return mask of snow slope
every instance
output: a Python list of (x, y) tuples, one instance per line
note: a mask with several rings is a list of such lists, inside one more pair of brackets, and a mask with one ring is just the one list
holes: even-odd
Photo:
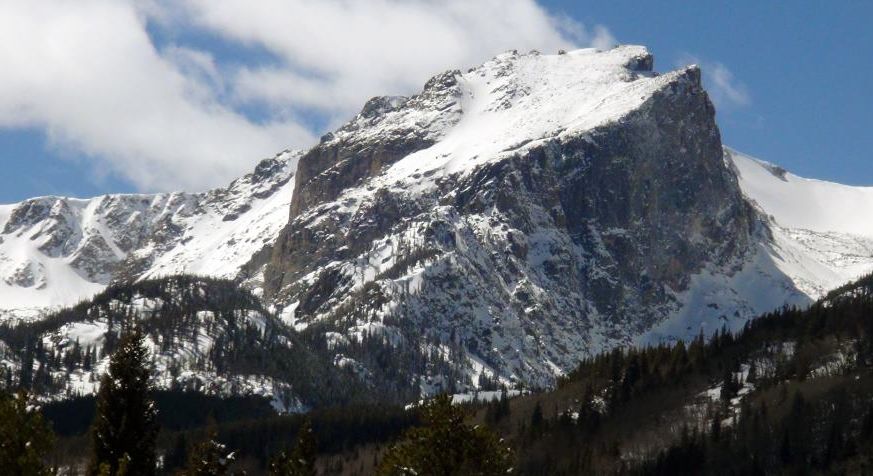
[[(70, 221), (77, 221), (85, 217), (93, 217), (94, 206), (99, 199), (90, 200), (39, 198), (30, 200), (24, 204), (0, 206), (0, 225), (3, 229), (0, 241), (0, 318), (7, 312), (14, 312), (16, 316), (29, 317), (49, 306), (71, 304), (96, 293), (103, 289), (105, 277), (95, 276), (90, 280), (78, 273), (71, 264), (74, 257), (53, 245), (52, 233), (67, 233), (73, 239), (82, 240), (82, 229), (64, 226)], [(48, 212), (46, 219), (18, 229), (12, 225), (12, 214), (25, 206), (35, 208), (42, 205)], [(95, 242), (105, 243), (102, 227), (91, 226), (88, 233), (93, 233)], [(121, 259), (111, 248), (102, 258), (112, 260)]]
[(873, 187), (857, 187), (799, 177), (777, 166), (726, 148), (726, 159), (732, 163), (744, 194), (767, 218), (772, 234), (772, 248), (770, 252), (776, 266), (793, 280), (795, 285), (812, 299), (820, 298), (827, 292), (873, 270)]
[(76, 303), (90, 297), (105, 288), (113, 280), (139, 279), (183, 273), (235, 278), (256, 253), (272, 242), (286, 222), (294, 184), (293, 176), (299, 153), (286, 151), (273, 158), (262, 161), (254, 172), (231, 183), (228, 187), (201, 193), (170, 193), (151, 195), (107, 195), (86, 200), (60, 197), (41, 197), (10, 205), (0, 205), (0, 320), (12, 317), (26, 319), (35, 318), (51, 309)]
[(763, 226), (748, 256), (735, 272), (726, 273), (710, 268), (694, 276), (688, 290), (676, 296), (682, 304), (677, 314), (638, 338), (636, 342), (644, 344), (675, 338), (691, 338), (701, 331), (711, 333), (725, 326), (734, 330), (740, 329), (750, 316), (756, 316), (785, 305), (805, 306), (822, 297), (828, 292), (873, 271), (873, 188), (851, 186), (799, 177), (778, 166), (749, 156), (725, 147), (725, 162), (735, 174), (744, 197), (761, 215)]

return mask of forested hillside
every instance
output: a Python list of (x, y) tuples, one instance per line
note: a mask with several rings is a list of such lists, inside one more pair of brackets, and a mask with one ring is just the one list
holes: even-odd
[(368, 389), (351, 371), (336, 367), (326, 353), (324, 341), (307, 340), (281, 322), (254, 296), (231, 281), (191, 276), (177, 276), (111, 286), (91, 300), (34, 322), (0, 325), (0, 376), (7, 387), (28, 389), (44, 399), (53, 400), (94, 394), (100, 378), (121, 334), (135, 326), (144, 332), (151, 350), (155, 384), (164, 390), (184, 390), (219, 396), (259, 395), (270, 398), (277, 409), (300, 411), (315, 406), (343, 404), (378, 392), (376, 388)]
[(692, 342), (612, 352), (581, 363), (579, 368), (561, 381), (556, 391), (514, 399), (502, 413), (495, 405), (477, 413), (476, 420), (491, 424), (511, 440), (518, 451), (520, 474), (803, 474), (814, 473), (865, 474), (873, 469), (873, 279), (869, 277), (833, 292), (807, 310), (783, 309), (752, 321), (740, 334), (721, 333), (706, 343), (702, 337)]

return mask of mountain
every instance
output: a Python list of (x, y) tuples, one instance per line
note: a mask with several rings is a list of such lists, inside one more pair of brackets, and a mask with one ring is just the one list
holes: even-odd
[(285, 151), (270, 159), (262, 160), (252, 173), (236, 180), (227, 187), (203, 193), (170, 193), (151, 195), (107, 195), (87, 200), (58, 197), (39, 197), (16, 204), (0, 206), (0, 319), (34, 319), (50, 310), (71, 305), (95, 295), (111, 283), (184, 273), (235, 279), (251, 257), (272, 242), (287, 219), (287, 208), (290, 202), (298, 152)]
[[(869, 260), (852, 269), (839, 270), (783, 236), (780, 223), (768, 215), (782, 216), (793, 196), (763, 198), (762, 190), (779, 177), (754, 175), (754, 163), (723, 149), (713, 109), (694, 66), (663, 74), (653, 72), (653, 57), (642, 47), (623, 46), (608, 51), (582, 50), (556, 55), (506, 53), (465, 73), (451, 71), (430, 79), (420, 94), (410, 98), (374, 98), (353, 121), (329, 135), (300, 158), (289, 224), (283, 230), (265, 272), (265, 296), (282, 309), (283, 319), (297, 327), (332, 335), (338, 351), (370, 368), (366, 355), (349, 355), (342, 346), (364, 334), (382, 336), (388, 346), (415, 348), (422, 354), (444, 356), (456, 366), (450, 376), (424, 366), (412, 373), (425, 393), (471, 387), (484, 380), (547, 386), (584, 357), (616, 346), (691, 337), (726, 327), (739, 330), (752, 317), (785, 304), (807, 305), (822, 291), (870, 267)], [(819, 278), (812, 265), (831, 266), (835, 272)]]
[[(743, 328), (752, 317), (786, 305), (807, 306), (828, 291), (873, 268), (873, 231), (865, 217), (873, 201), (871, 190), (807, 180), (723, 146), (712, 106), (696, 65), (661, 74), (654, 71), (654, 57), (642, 46), (621, 46), (605, 51), (587, 49), (555, 54), (507, 52), (465, 72), (449, 71), (432, 77), (414, 97), (375, 97), (356, 116), (306, 152), (283, 152), (227, 187), (199, 194), (113, 195), (87, 200), (48, 197), (0, 207), (0, 306), (7, 322), (37, 321), (55, 307), (70, 305), (113, 286), (126, 286), (181, 273), (228, 279), (261, 300), (262, 313), (325, 362), (403, 400), (442, 391), (457, 392), (510, 386), (549, 387), (585, 358), (619, 346), (656, 343)], [(137, 307), (130, 316), (142, 320), (150, 317)]]

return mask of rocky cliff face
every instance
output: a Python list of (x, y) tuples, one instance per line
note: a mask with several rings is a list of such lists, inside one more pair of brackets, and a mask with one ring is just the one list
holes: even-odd
[(301, 157), (289, 224), (282, 232), (265, 275), (267, 297), (284, 307), (287, 322), (335, 335), (337, 353), (348, 352), (343, 343), (377, 335), (393, 346), (410, 346), (425, 355), (437, 355), (453, 364), (450, 375), (423, 364), (412, 372), (424, 391), (473, 385), (482, 380), (514, 380), (542, 386), (589, 354), (633, 340), (683, 309), (694, 277), (707, 269), (730, 276), (749, 262), (762, 227), (725, 162), (712, 107), (695, 67), (660, 75), (651, 71), (652, 56), (639, 47), (621, 47), (603, 53), (586, 50), (555, 56), (506, 54), (466, 73), (447, 72), (429, 81), (421, 94), (410, 99), (374, 99), (357, 118)]

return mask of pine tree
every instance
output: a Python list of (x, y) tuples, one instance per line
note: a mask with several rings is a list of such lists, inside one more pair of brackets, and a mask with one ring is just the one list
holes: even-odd
[(165, 456), (163, 466), (165, 470), (170, 470), (183, 467), (187, 461), (188, 457), (188, 443), (184, 433), (179, 433), (176, 437), (172, 446)]
[(509, 416), (511, 412), (508, 391), (505, 385), (501, 389), (500, 399), (498, 403), (497, 412), (497, 421), (501, 420)]
[(22, 392), (15, 397), (0, 393), (0, 467), (2, 474), (12, 476), (27, 476), (48, 475), (54, 473), (44, 464), (44, 457), (51, 448), (53, 441), (53, 436), (47, 424), (35, 407), (28, 402), (28, 397)]
[(499, 399), (489, 402), (486, 411), (486, 422), (491, 425), (494, 425), (498, 423), (509, 416), (511, 411), (507, 387), (503, 386), (500, 395)]
[(314, 476), (317, 474), (315, 468), (315, 462), (317, 454), (317, 443), (312, 428), (311, 421), (307, 418), (298, 433), (297, 441), (292, 451), (283, 452), (270, 464), (270, 474), (273, 476)]
[(873, 435), (873, 403), (870, 403), (867, 411), (863, 418), (860, 433), (860, 437), (864, 440), (870, 439)]
[(122, 337), (117, 345), (117, 349), (110, 359), (109, 371), (102, 379), (98, 396), (96, 414), (92, 429), (92, 453), (89, 465), (89, 474), (106, 474), (113, 476), (126, 473), (139, 475), (154, 474), (156, 461), (155, 445), (158, 429), (156, 421), (156, 407), (151, 395), (150, 372), (148, 365), (148, 354), (142, 334), (136, 330)]
[(730, 367), (726, 367), (723, 379), (720, 395), (721, 400), (726, 403), (736, 396), (741, 386), (736, 376)]
[(757, 379), (758, 378), (757, 371), (757, 366), (754, 360), (753, 359), (750, 363), (749, 368), (748, 375), (747, 373), (746, 381), (750, 383), (754, 383)]
[(389, 450), (379, 467), (378, 474), (385, 476), (405, 475), (476, 476), (505, 475), (512, 471), (513, 454), (506, 444), (491, 431), (481, 426), (472, 427), (464, 423), (464, 412), (459, 408), (452, 406), (450, 397), (442, 395), (425, 404), (422, 410), (424, 426), (412, 429), (406, 432), (402, 441)]
[(31, 388), (33, 381), (34, 348), (31, 340), (27, 340), (25, 347), (24, 354), (22, 358), (21, 367), (19, 378), (19, 386), (22, 388), (27, 389)]
[(722, 422), (722, 417), (720, 413), (716, 413), (713, 417), (710, 426), (710, 436), (714, 442), (718, 442), (721, 436)]
[(537, 437), (541, 431), (544, 424), (544, 415), (543, 411), (542, 406), (539, 400), (538, 400), (535, 405), (534, 409), (531, 416), (531, 432)]
[(199, 444), (192, 450), (187, 467), (181, 474), (185, 476), (222, 476), (231, 474), (230, 467), (235, 458), (235, 452), (228, 452), (227, 447), (216, 440), (217, 435), (213, 432), (206, 441)]

